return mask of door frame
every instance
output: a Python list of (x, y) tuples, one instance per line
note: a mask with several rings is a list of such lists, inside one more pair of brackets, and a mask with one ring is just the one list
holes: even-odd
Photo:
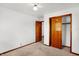
[[(63, 17), (64, 16), (70, 16), (70, 52), (72, 52), (72, 14), (66, 14), (62, 15), (59, 15)], [(50, 17), (49, 20), (49, 46), (51, 46), (51, 18), (52, 18), (54, 17)], [(60, 17), (58, 16), (53, 16), (56, 17)]]

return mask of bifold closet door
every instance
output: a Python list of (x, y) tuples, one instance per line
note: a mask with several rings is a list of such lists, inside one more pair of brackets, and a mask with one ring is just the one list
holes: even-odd
[(50, 36), (51, 38), (51, 46), (52, 46), (56, 48), (62, 48), (62, 17), (52, 17), (51, 20), (51, 30), (50, 28), (51, 32)]
[(35, 24), (36, 28), (35, 26), (36, 30), (36, 42), (38, 42), (42, 40), (42, 22), (40, 21), (36, 21), (36, 26)]

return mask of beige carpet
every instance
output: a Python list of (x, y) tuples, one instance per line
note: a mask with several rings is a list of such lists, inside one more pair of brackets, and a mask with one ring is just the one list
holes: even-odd
[(46, 46), (39, 42), (37, 43), (35, 43), (24, 47), (13, 51), (7, 53), (0, 56), (75, 56), (75, 55), (70, 53), (70, 52), (63, 49), (59, 49), (51, 47)]

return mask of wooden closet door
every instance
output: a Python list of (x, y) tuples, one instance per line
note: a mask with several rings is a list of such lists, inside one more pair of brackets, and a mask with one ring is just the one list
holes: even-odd
[(51, 46), (55, 47), (56, 48), (62, 48), (62, 17), (54, 17), (52, 18), (51, 19)]
[(36, 26), (35, 24), (36, 28), (36, 42), (38, 42), (42, 40), (42, 22), (40, 21), (36, 21)]

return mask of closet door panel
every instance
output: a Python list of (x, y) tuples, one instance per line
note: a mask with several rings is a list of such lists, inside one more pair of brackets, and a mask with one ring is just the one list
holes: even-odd
[(55, 47), (56, 48), (62, 48), (62, 17), (53, 17), (51, 20), (51, 46)]

